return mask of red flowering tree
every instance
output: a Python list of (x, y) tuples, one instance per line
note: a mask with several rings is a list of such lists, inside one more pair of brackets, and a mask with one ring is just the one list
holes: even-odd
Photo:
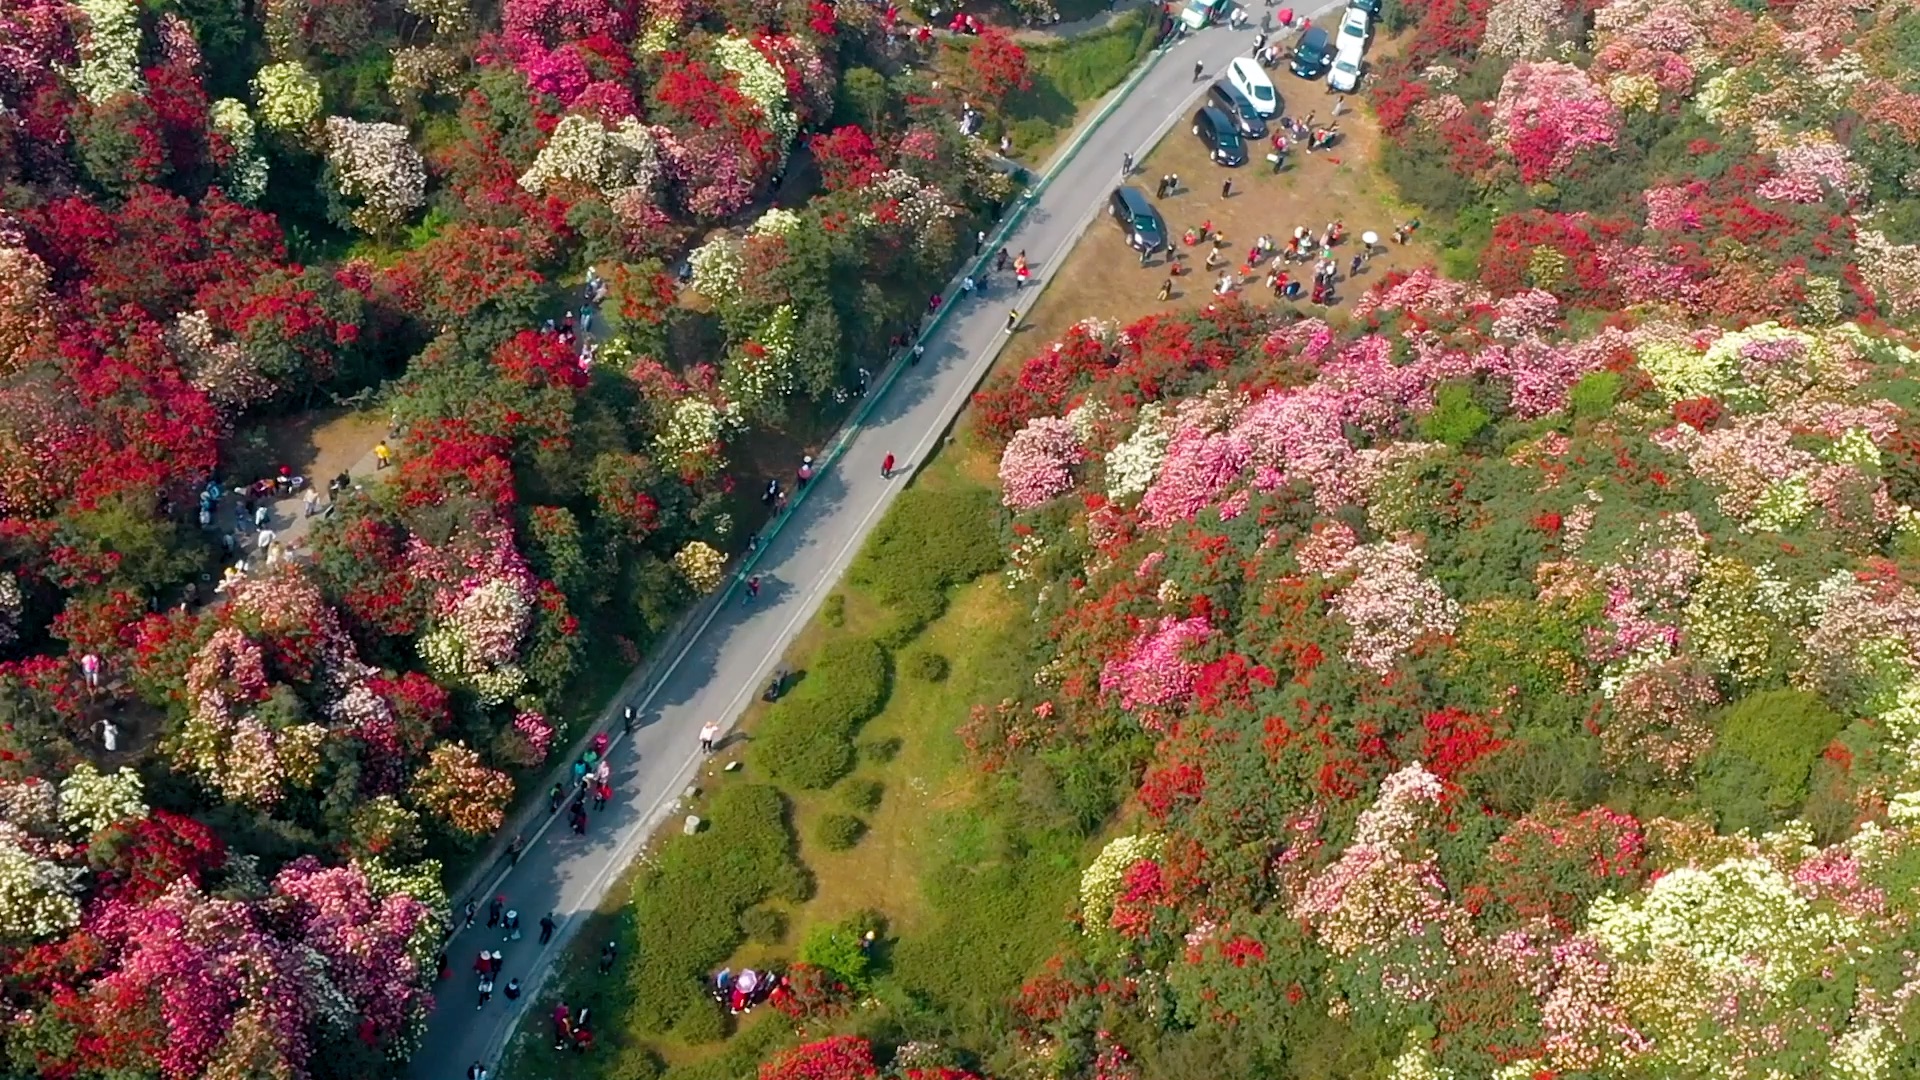
[(855, 125), (843, 125), (828, 133), (810, 137), (809, 145), (828, 192), (859, 188), (869, 183), (885, 169), (884, 161), (865, 130)]
[(1013, 91), (1027, 89), (1031, 84), (1026, 54), (1009, 33), (1000, 27), (989, 25), (982, 28), (968, 51), (965, 65), (959, 77), (961, 86), (976, 103), (984, 103), (997, 109)]
[(784, 1052), (760, 1066), (760, 1080), (877, 1080), (880, 1074), (873, 1060), (871, 1048), (867, 1041), (856, 1036), (844, 1035), (805, 1044)]

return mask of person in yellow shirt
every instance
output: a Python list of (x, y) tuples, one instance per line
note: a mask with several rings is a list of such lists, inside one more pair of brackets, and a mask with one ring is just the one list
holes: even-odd
[(373, 449), (377, 462), (376, 469), (383, 469), (391, 464), (391, 451), (384, 441), (379, 441)]

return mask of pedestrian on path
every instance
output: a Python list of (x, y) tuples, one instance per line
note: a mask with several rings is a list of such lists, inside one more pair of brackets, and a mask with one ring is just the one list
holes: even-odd
[(474, 924), (478, 908), (477, 902), (470, 899), (466, 904), (464, 910), (464, 929), (471, 929)]
[(1170, 277), (1163, 282), (1158, 294), (1158, 300), (1164, 302), (1170, 300), (1174, 285), (1174, 280)]
[(890, 479), (895, 465), (895, 456), (891, 453), (887, 453), (883, 458), (881, 465), (881, 474), (884, 479)]
[(804, 455), (803, 460), (797, 471), (797, 484), (800, 489), (804, 490), (814, 475), (813, 459), (811, 455)]
[(975, 278), (970, 274), (963, 278), (962, 285), (962, 291), (963, 299), (970, 299), (973, 295), (977, 285)]
[(712, 753), (715, 748), (715, 743), (720, 733), (720, 728), (717, 722), (710, 720), (704, 724), (699, 733), (699, 744), (702, 751), (706, 753)]
[(483, 977), (478, 985), (478, 1001), (476, 1005), (476, 1010), (482, 1009), (488, 1003), (493, 993), (495, 984), (491, 978)]
[(600, 812), (604, 810), (611, 795), (611, 786), (605, 781), (597, 781), (593, 788), (594, 802), (594, 812)]
[(483, 949), (479, 953), (473, 970), (480, 979), (484, 979), (491, 971), (491, 958), (489, 952)]
[(1007, 249), (1003, 246), (998, 252), (996, 257), (995, 272), (1004, 272), (1009, 262), (1009, 257)]
[(517, 1001), (521, 993), (521, 982), (516, 978), (509, 981), (504, 988), (504, 995), (508, 1001)]
[(476, 1061), (471, 1065), (467, 1071), (467, 1080), (488, 1080), (489, 1075), (488, 1071), (483, 1063)]
[[(557, 782), (550, 788), (549, 794), (550, 808), (550, 814), (557, 813), (564, 794), (564, 790), (561, 784)], [(470, 918), (468, 926), (472, 924)]]
[(749, 603), (759, 596), (761, 585), (761, 578), (757, 574), (749, 577), (745, 585), (745, 598), (742, 603)]
[(503, 927), (506, 933), (506, 940), (512, 941), (521, 939), (520, 922), (517, 910), (508, 910), (505, 915), (503, 921)]
[(504, 895), (499, 895), (492, 900), (489, 906), (488, 919), (486, 925), (488, 929), (492, 929), (499, 925), (504, 912)]
[(614, 942), (609, 941), (601, 951), (599, 961), (599, 973), (604, 975), (610, 972), (617, 958), (617, 948)]
[(1230, 198), (1232, 194), (1232, 180), (1229, 178), (1222, 181), (1221, 198), (1226, 199)]
[(316, 515), (318, 511), (319, 496), (316, 488), (309, 487), (304, 494), (303, 498), (304, 516), (309, 518)]
[(1017, 309), (1010, 309), (1008, 314), (1005, 331), (1012, 334), (1018, 325), (1020, 317)]
[(557, 925), (553, 917), (553, 913), (550, 911), (540, 919), (540, 935), (539, 942), (542, 946), (550, 943)]
[(376, 458), (376, 469), (383, 469), (391, 465), (391, 452), (384, 440), (376, 443), (373, 452)]
[(1204, 77), (1205, 70), (1203, 61), (1196, 60), (1194, 64), (1192, 82), (1200, 82)]
[(1134, 159), (1131, 152), (1124, 152), (1121, 176), (1123, 180), (1129, 177), (1134, 170)]
[(985, 232), (982, 230), (976, 233), (974, 253), (977, 256), (983, 252), (987, 237)]
[(583, 799), (576, 798), (570, 809), (570, 827), (575, 834), (582, 836), (586, 835), (587, 815)]

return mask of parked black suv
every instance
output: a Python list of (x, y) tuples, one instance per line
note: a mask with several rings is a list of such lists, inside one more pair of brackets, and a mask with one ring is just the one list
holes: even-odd
[(1312, 26), (1302, 35), (1292, 54), (1290, 68), (1293, 74), (1301, 78), (1314, 79), (1324, 75), (1334, 56), (1329, 34), (1322, 26)]
[(1224, 112), (1211, 106), (1204, 106), (1196, 113), (1193, 122), (1193, 132), (1208, 149), (1210, 157), (1218, 164), (1235, 167), (1245, 164), (1248, 159), (1246, 145), (1233, 122)]
[(1371, 23), (1376, 23), (1380, 21), (1384, 5), (1382, 0), (1349, 0), (1349, 7), (1358, 8), (1368, 15)]
[[(1227, 115), (1241, 135), (1250, 139), (1265, 139), (1268, 134), (1268, 128), (1265, 120), (1253, 103), (1236, 87), (1224, 80), (1218, 80), (1209, 88), (1207, 103)], [(1276, 104), (1276, 112), (1280, 111)]]
[(1164, 219), (1139, 188), (1132, 186), (1121, 186), (1112, 191), (1109, 202), (1109, 213), (1122, 230), (1130, 246), (1139, 251), (1149, 252), (1168, 246), (1168, 236)]

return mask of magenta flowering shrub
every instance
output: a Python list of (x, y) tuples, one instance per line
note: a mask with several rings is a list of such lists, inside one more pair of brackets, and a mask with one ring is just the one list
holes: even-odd
[(1131, 711), (1172, 704), (1190, 692), (1198, 665), (1191, 654), (1209, 640), (1214, 631), (1205, 618), (1178, 619), (1168, 615), (1137, 637), (1124, 656), (1109, 662), (1100, 672), (1100, 687), (1103, 692), (1118, 695), (1120, 708)]
[(1017, 511), (1031, 509), (1047, 502), (1070, 489), (1073, 483), (1073, 471), (1081, 456), (1080, 440), (1072, 422), (1064, 418), (1040, 417), (1031, 421), (1009, 441), (1000, 461), (999, 476), (1005, 505)]
[(1519, 166), (1523, 180), (1530, 182), (1546, 179), (1566, 168), (1582, 150), (1612, 147), (1618, 133), (1619, 119), (1616, 107), (1579, 67), (1557, 61), (1519, 62), (1509, 69), (1493, 105), (1492, 132)]

